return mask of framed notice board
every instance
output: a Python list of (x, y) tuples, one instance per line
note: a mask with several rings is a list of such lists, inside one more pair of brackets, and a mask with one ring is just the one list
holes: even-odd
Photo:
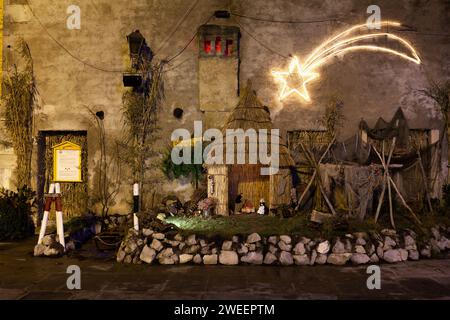
[(71, 142), (66, 141), (52, 147), (53, 149), (53, 182), (82, 182), (81, 159), (81, 146)]

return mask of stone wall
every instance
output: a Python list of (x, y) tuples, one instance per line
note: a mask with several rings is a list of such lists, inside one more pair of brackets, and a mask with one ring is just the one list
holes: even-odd
[(130, 229), (117, 253), (117, 262), (140, 264), (161, 264), (166, 265), (192, 263), (196, 264), (213, 265), (219, 264), (226, 265), (248, 264), (253, 265), (320, 265), (324, 264), (343, 265), (350, 263), (358, 265), (367, 263), (376, 264), (380, 262), (393, 263), (424, 258), (436, 257), (446, 253), (450, 249), (449, 228), (445, 226), (435, 226), (431, 230), (429, 239), (419, 241), (417, 235), (412, 231), (398, 233), (394, 230), (385, 229), (380, 232), (359, 232), (332, 239), (311, 239), (297, 235), (293, 236), (285, 235), (263, 237), (256, 233), (245, 236), (234, 236), (228, 239), (210, 238), (199, 236), (193, 234), (185, 237), (172, 231), (166, 232), (145, 228), (140, 231)]
[[(380, 115), (390, 120), (398, 106), (402, 108), (413, 127), (441, 128), (439, 113), (434, 104), (416, 91), (427, 86), (429, 77), (438, 80), (448, 78), (450, 71), (450, 38), (437, 35), (446, 32), (449, 21), (449, 2), (444, 0), (422, 1), (378, 1), (383, 19), (397, 20), (417, 28), (418, 32), (401, 32), (403, 36), (415, 46), (424, 63), (419, 66), (395, 57), (377, 53), (360, 52), (334, 58), (332, 62), (320, 70), (320, 81), (312, 83), (309, 90), (314, 102), (305, 105), (295, 98), (281, 103), (278, 98), (279, 87), (270, 74), (271, 69), (285, 69), (289, 61), (271, 51), (285, 55), (294, 54), (302, 58), (328, 37), (354, 24), (366, 22), (368, 1), (346, 0), (341, 1), (323, 0), (298, 1), (290, 0), (267, 1), (263, 0), (247, 1), (200, 0), (192, 11), (181, 23), (176, 32), (171, 33), (192, 4), (182, 0), (162, 1), (131, 0), (126, 2), (103, 0), (79, 0), (75, 2), (81, 9), (81, 30), (68, 30), (66, 26), (67, 8), (72, 1), (28, 0), (36, 16), (45, 28), (45, 31), (27, 6), (25, 0), (6, 0), (4, 9), (3, 70), (8, 69), (14, 62), (14, 40), (23, 36), (30, 47), (34, 61), (36, 80), (40, 95), (40, 109), (37, 115), (36, 130), (88, 130), (90, 184), (93, 189), (94, 169), (99, 153), (95, 131), (92, 126), (85, 106), (105, 112), (105, 124), (110, 147), (114, 138), (122, 136), (122, 116), (121, 112), (123, 87), (121, 71), (129, 67), (126, 35), (138, 28), (156, 54), (155, 59), (165, 59), (180, 51), (196, 31), (215, 10), (231, 9), (244, 15), (282, 20), (313, 20), (336, 16), (337, 20), (314, 23), (292, 24), (266, 22), (234, 17), (228, 21), (212, 18), (208, 23), (219, 24), (242, 25), (247, 31), (241, 30), (239, 76), (239, 82), (244, 83), (251, 78), (261, 100), (270, 107), (275, 126), (287, 130), (315, 128), (330, 95), (338, 94), (344, 102), (346, 121), (341, 139), (355, 133), (360, 118), (365, 118), (371, 126)], [(169, 65), (164, 76), (166, 99), (159, 116), (162, 129), (158, 143), (161, 147), (169, 144), (171, 130), (182, 127), (192, 130), (194, 120), (203, 119), (199, 101), (198, 43), (194, 40), (180, 56)], [(157, 189), (162, 193), (174, 191), (186, 200), (193, 190), (188, 181), (167, 181), (160, 172), (155, 171), (155, 176), (160, 176), (161, 186)], [(118, 196), (114, 212), (128, 211), (131, 193), (130, 188), (132, 181), (124, 180), (124, 186)], [(183, 119), (177, 119), (171, 114), (177, 106), (184, 110)], [(60, 46), (48, 36), (47, 31), (58, 41)], [(61, 46), (70, 51), (77, 59), (70, 56)], [(260, 42), (273, 49), (267, 51)], [(251, 33), (260, 43), (247, 34)]]

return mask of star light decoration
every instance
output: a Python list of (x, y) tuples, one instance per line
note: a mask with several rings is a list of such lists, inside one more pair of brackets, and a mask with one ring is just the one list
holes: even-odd
[[(315, 70), (319, 67), (338, 54), (342, 54), (346, 52), (362, 50), (383, 52), (395, 55), (420, 65), (421, 60), (413, 47), (404, 39), (396, 35), (386, 32), (381, 32), (358, 35), (352, 35), (355, 31), (360, 30), (367, 31), (367, 24), (361, 24), (352, 27), (324, 42), (314, 50), (302, 64), (296, 56), (293, 56), (290, 63), (287, 71), (272, 71), (272, 75), (281, 83), (280, 100), (283, 100), (293, 94), (299, 95), (304, 101), (309, 102), (311, 101), (306, 84), (318, 78), (319, 74)], [(408, 50), (410, 55), (397, 50), (377, 45), (354, 44), (363, 41), (376, 39), (377, 38), (386, 38), (394, 41)], [(400, 27), (401, 23), (393, 21), (381, 21), (380, 25), (386, 27)]]

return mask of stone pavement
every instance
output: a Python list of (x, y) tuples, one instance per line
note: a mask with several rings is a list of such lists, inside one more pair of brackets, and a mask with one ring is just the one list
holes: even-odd
[[(351, 266), (340, 267), (327, 265), (310, 267), (293, 266), (289, 267), (265, 266), (200, 266), (123, 265), (115, 263), (112, 252), (101, 253), (97, 252), (93, 243), (88, 243), (75, 255), (58, 259), (44, 258), (36, 258), (32, 257), (33, 239), (14, 243), (0, 243), (0, 299), (450, 299), (450, 259), (412, 261), (393, 265), (381, 264), (381, 290), (369, 290), (366, 286), (366, 266), (355, 267)], [(81, 267), (81, 290), (68, 290), (66, 286), (66, 268), (74, 264)]]

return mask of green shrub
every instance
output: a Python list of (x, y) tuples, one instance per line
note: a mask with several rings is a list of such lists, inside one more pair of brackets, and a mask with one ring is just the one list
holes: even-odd
[(4, 189), (0, 189), (0, 240), (10, 240), (21, 239), (34, 234), (34, 225), (31, 218), (32, 212), (32, 208), (35, 202), (35, 192), (26, 186), (19, 188), (17, 192)]

